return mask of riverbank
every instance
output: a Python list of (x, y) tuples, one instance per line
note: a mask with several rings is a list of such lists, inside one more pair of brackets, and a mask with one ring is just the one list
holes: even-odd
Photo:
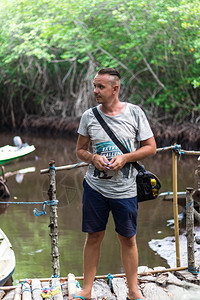
[[(195, 124), (187, 122), (181, 124), (161, 123), (155, 120), (153, 121), (149, 120), (156, 139), (158, 147), (163, 147), (167, 145), (171, 145), (175, 143), (181, 144), (182, 148), (189, 150), (200, 150), (200, 123)], [(77, 130), (80, 122), (80, 118), (72, 117), (65, 118), (55, 117), (40, 117), (34, 115), (30, 116), (27, 116), (15, 130), (8, 125), (10, 124), (5, 124), (4, 130), (22, 132), (40, 135), (51, 136), (77, 136)]]

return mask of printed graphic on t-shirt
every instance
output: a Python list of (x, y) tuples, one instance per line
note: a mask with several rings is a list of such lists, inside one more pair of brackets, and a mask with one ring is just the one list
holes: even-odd
[[(123, 154), (119, 148), (111, 141), (109, 141), (107, 142), (98, 143), (94, 146), (96, 146), (96, 153), (100, 155), (105, 156), (109, 161), (116, 156), (121, 155)], [(95, 166), (94, 173), (94, 177), (97, 177), (101, 179), (111, 179), (115, 173), (114, 171), (110, 171), (109, 169), (105, 171), (104, 170), (102, 171), (98, 170)], [(130, 163), (127, 163), (121, 170), (123, 178), (128, 178), (129, 173), (130, 169)], [(129, 149), (129, 148), (126, 144), (127, 150)]]

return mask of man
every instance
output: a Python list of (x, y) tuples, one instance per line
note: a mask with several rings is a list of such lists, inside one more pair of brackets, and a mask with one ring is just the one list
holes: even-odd
[[(127, 300), (145, 299), (138, 290), (137, 279), (138, 255), (136, 241), (137, 213), (137, 202), (136, 179), (137, 172), (131, 163), (145, 158), (156, 153), (156, 144), (148, 122), (144, 113), (138, 106), (124, 102), (120, 102), (118, 97), (120, 86), (120, 74), (114, 69), (108, 68), (104, 68), (97, 73), (94, 79), (94, 94), (99, 105), (97, 107), (99, 112), (118, 138), (126, 147), (131, 152), (123, 154), (110, 138), (99, 123), (93, 113), (92, 109), (88, 109), (83, 115), (81, 119), (78, 131), (79, 135), (76, 149), (78, 158), (90, 164), (84, 180), (83, 205), (83, 219), (82, 228), (83, 232), (87, 232), (86, 242), (84, 248), (84, 277), (83, 290), (76, 295), (70, 295), (69, 300), (75, 299), (91, 299), (91, 291), (100, 256), (100, 248), (104, 235), (110, 210), (112, 212), (115, 223), (115, 229), (117, 233), (121, 248), (122, 261), (127, 279), (129, 291)], [(143, 147), (138, 148), (139, 141)], [(92, 152), (88, 151), (92, 145)]]

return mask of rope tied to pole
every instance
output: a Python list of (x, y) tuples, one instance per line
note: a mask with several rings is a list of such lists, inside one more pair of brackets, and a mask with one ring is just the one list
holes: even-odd
[(80, 162), (71, 167), (71, 169), (73, 169), (83, 164), (83, 162)]
[(36, 207), (33, 211), (36, 217), (37, 216), (46, 215), (46, 213), (45, 209), (46, 205), (56, 205), (58, 204), (58, 200), (46, 200), (48, 201), (44, 201), (43, 204), (43, 211), (39, 211)]
[(112, 280), (114, 277), (109, 273), (107, 277), (108, 281), (109, 284), (111, 289), (113, 288), (112, 285)]
[(181, 217), (184, 217), (186, 213), (186, 209), (191, 206), (194, 202), (193, 200), (189, 203), (185, 205), (187, 206), (185, 206), (181, 215), (183, 216)]
[[(49, 298), (54, 296), (54, 295), (62, 293), (61, 286), (62, 285), (57, 286), (56, 283), (52, 283), (52, 286), (48, 288), (48, 287), (43, 288), (41, 291), (41, 296), (44, 298)], [(59, 275), (53, 274), (52, 273), (51, 279), (54, 278), (55, 278), (59, 279), (60, 277)]]
[(198, 271), (195, 267), (191, 266), (188, 266), (188, 271), (194, 275), (196, 275), (200, 274), (200, 272), (198, 272)]
[[(29, 282), (26, 280), (24, 280), (21, 284), (23, 291), (22, 289), (22, 293), (27, 292), (31, 292), (31, 287), (30, 289)], [(23, 287), (27, 282), (28, 286)]]
[(178, 152), (179, 157), (179, 161), (181, 159), (181, 155), (184, 154), (184, 150), (183, 152), (177, 143), (176, 145), (170, 147), (173, 147), (173, 149), (177, 154)]
[(38, 202), (24, 202), (8, 201), (10, 202), (6, 201), (0, 201), (0, 204), (28, 204), (30, 205), (37, 204), (35, 205), (39, 204), (43, 204), (43, 210), (41, 211), (39, 211), (36, 207), (33, 211), (36, 217), (37, 216), (45, 215), (46, 213), (45, 209), (46, 205), (57, 205), (59, 201), (57, 200), (46, 200), (48, 201)]
[(50, 165), (49, 168), (49, 170), (52, 169), (55, 171), (55, 175), (56, 173), (56, 168)]
[(60, 278), (60, 275), (54, 274), (52, 274), (51, 278)]

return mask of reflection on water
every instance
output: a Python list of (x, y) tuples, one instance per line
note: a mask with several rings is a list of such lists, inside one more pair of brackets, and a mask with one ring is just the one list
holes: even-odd
[[(16, 269), (14, 275), (14, 281), (24, 278), (41, 277), (51, 277), (52, 273), (51, 252), (49, 232), (49, 207), (46, 207), (47, 215), (36, 217), (33, 212), (34, 207), (42, 211), (42, 205), (24, 205), (10, 204), (3, 212), (0, 216), (1, 220), (1, 227), (12, 243), (16, 258)], [(56, 177), (57, 184), (58, 214), (59, 244), (61, 276), (65, 276), (70, 272), (78, 275), (82, 275), (82, 252), (85, 236), (81, 231), (81, 206), (82, 182), (86, 167), (65, 171), (58, 171)], [(48, 200), (47, 192), (49, 187), (49, 179), (47, 174), (40, 175), (40, 169), (48, 168), (48, 164), (51, 159), (55, 160), (57, 166), (76, 163), (75, 146), (76, 141), (71, 139), (57, 139), (29, 137), (22, 136), (23, 141), (32, 144), (36, 147), (36, 151), (23, 159), (6, 166), (6, 172), (15, 172), (16, 170), (34, 167), (36, 172), (31, 172), (23, 173), (23, 179), (21, 183), (17, 182), (15, 176), (8, 177), (8, 183), (11, 194), (11, 201), (29, 202), (42, 201)], [(151, 267), (161, 265), (167, 267), (167, 262), (150, 249), (148, 242), (152, 239), (160, 239), (174, 234), (173, 230), (167, 226), (167, 220), (173, 218), (173, 208), (171, 202), (165, 202), (158, 200), (150, 201), (139, 204), (139, 210), (137, 240), (139, 252), (139, 264)], [(119, 273), (124, 271), (120, 259), (120, 251), (118, 241), (114, 229), (112, 217), (110, 218), (102, 248), (102, 252), (101, 259), (98, 270), (98, 274)], [(163, 152), (150, 159), (144, 161), (145, 166), (160, 177), (162, 185), (161, 192), (172, 190), (171, 152)], [(193, 186), (197, 184), (194, 179), (194, 171), (197, 164), (197, 157), (182, 157), (178, 164), (178, 187), (179, 191), (185, 191), (187, 186)], [(0, 146), (11, 143), (13, 136), (0, 134)], [(34, 156), (38, 157), (37, 161)], [(181, 213), (182, 208), (179, 208)]]

